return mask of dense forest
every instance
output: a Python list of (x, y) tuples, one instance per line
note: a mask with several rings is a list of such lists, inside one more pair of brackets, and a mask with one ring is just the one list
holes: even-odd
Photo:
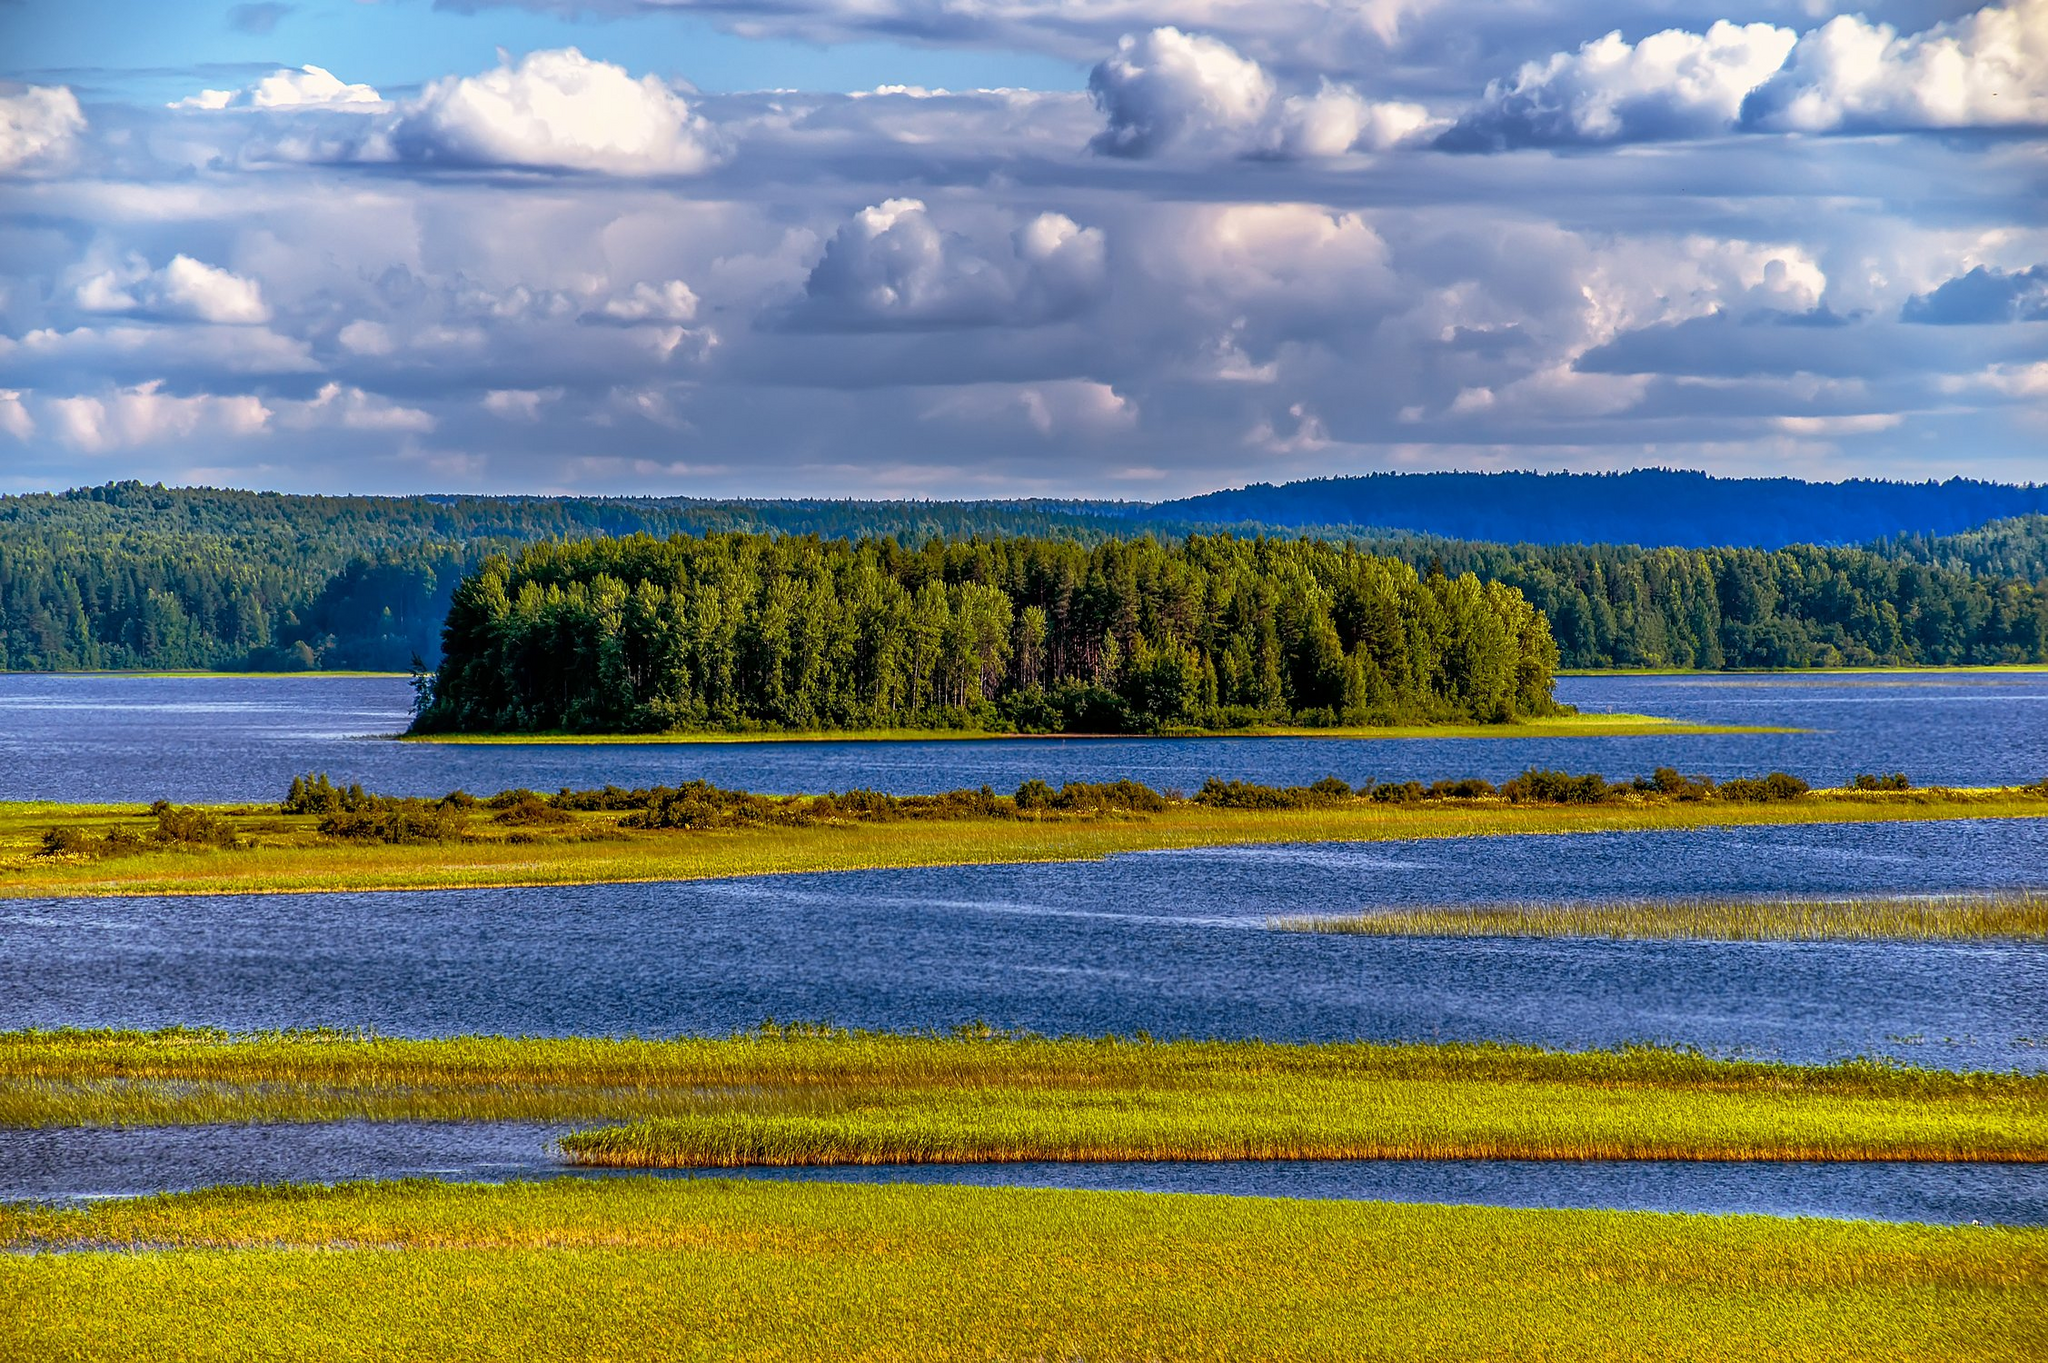
[(416, 731), (624, 731), (945, 727), (1046, 732), (1162, 731), (1285, 723), (1318, 726), (1459, 720), (1497, 723), (1550, 712), (1556, 653), (1545, 621), (1513, 589), (1469, 576), (1419, 575), (1405, 563), (1322, 541), (1193, 536), (1169, 545), (1148, 538), (1086, 547), (1065, 539), (1007, 538), (931, 542), (915, 550), (884, 540), (731, 534), (661, 541), (648, 536), (537, 544), (514, 559), (493, 558), (455, 591), (440, 664)]
[(1854, 545), (1894, 535), (1949, 535), (1998, 519), (2048, 513), (2048, 484), (2009, 485), (1962, 479), (1914, 484), (1867, 479), (1817, 484), (1794, 479), (1724, 479), (1689, 471), (1640, 469), (1622, 473), (1410, 473), (1319, 479), (1278, 486), (1264, 484), (1123, 510), (1123, 515), (1172, 521), (1288, 527), (1343, 525), (1390, 528), (1457, 539), (1512, 543), (1777, 548), (1795, 544)]
[[(832, 538), (891, 537), (903, 544), (1023, 535), (1095, 546), (1123, 536), (1175, 541), (1220, 527), (1140, 515), (1146, 509), (1098, 503), (703, 502), (678, 499), (338, 498), (153, 487), (128, 482), (55, 495), (0, 497), (0, 670), (127, 668), (405, 669), (415, 655), (433, 665), (456, 583), (490, 557), (540, 541), (634, 534), (784, 533)], [(1432, 565), (1512, 584), (1551, 619), (1564, 666), (1775, 666), (2043, 661), (2048, 516), (2029, 516), (1948, 536), (1898, 535), (1861, 549), (1691, 550), (1489, 544), (1332, 524), (1280, 533), (1348, 540), (1427, 572)]]

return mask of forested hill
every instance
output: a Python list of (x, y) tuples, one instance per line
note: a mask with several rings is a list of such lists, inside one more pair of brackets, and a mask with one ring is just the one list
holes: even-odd
[(1382, 527), (1464, 540), (1515, 543), (1775, 548), (1793, 544), (1854, 545), (1890, 536), (1954, 534), (1997, 519), (2048, 513), (2048, 484), (2008, 485), (1961, 479), (1915, 484), (1867, 480), (1815, 484), (1793, 479), (1720, 479), (1696, 471), (1636, 470), (1625, 473), (1405, 473), (1311, 480), (1278, 486), (1263, 484), (1160, 503), (1124, 513), (1159, 520), (1286, 527), (1344, 525)]
[(1557, 657), (1546, 623), (1513, 589), (1471, 577), (1421, 576), (1402, 562), (1322, 541), (1193, 536), (1169, 545), (1148, 538), (1083, 547), (1069, 539), (935, 540), (913, 551), (891, 540), (725, 535), (660, 541), (646, 536), (536, 545), (510, 561), (495, 557), (456, 591), (446, 630), (444, 658), (415, 731), (826, 730), (935, 727), (1042, 732), (1146, 732), (1285, 724), (1317, 726), (1455, 721), (1490, 723), (1555, 712), (1551, 688)]
[[(1030, 535), (1093, 545), (1124, 535), (1176, 540), (1208, 526), (1129, 515), (1131, 507), (1073, 503), (694, 502), (682, 500), (499, 498), (322, 498), (117, 484), (59, 495), (0, 498), (0, 671), (101, 668), (405, 668), (415, 654), (433, 664), (455, 582), (495, 552), (514, 552), (535, 540), (635, 533), (779, 532), (837, 537), (888, 536), (915, 547), (931, 539)], [(1427, 571), (1432, 563), (1512, 583), (1553, 620), (1565, 666), (1776, 666), (2043, 661), (2048, 559), (2048, 517), (2032, 516), (1947, 537), (1901, 536), (1866, 549), (1688, 550), (1490, 544), (1337, 526), (1321, 530)]]

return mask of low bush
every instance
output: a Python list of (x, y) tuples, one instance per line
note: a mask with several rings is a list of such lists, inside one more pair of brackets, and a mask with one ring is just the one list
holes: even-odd
[(467, 822), (467, 812), (448, 803), (419, 800), (385, 800), (379, 808), (363, 811), (337, 811), (321, 821), (317, 829), (322, 835), (343, 840), (401, 845), (413, 845), (449, 842), (461, 836)]
[(1849, 784), (1850, 789), (1865, 792), (1878, 792), (1883, 791), (1900, 792), (1912, 789), (1912, 784), (1904, 773), (1896, 772), (1889, 775), (1878, 775), (1867, 773), (1858, 773)]
[(529, 795), (495, 813), (492, 823), (518, 827), (556, 826), (572, 822), (574, 816), (558, 806)]
[(204, 809), (175, 806), (166, 801), (157, 801), (150, 808), (158, 820), (157, 828), (149, 835), (152, 841), (169, 846), (234, 848), (240, 845), (235, 828), (228, 821)]
[(1762, 778), (1738, 778), (1720, 783), (1715, 792), (1716, 798), (1727, 801), (1751, 803), (1779, 802), (1800, 798), (1810, 791), (1809, 783), (1783, 772), (1773, 772)]

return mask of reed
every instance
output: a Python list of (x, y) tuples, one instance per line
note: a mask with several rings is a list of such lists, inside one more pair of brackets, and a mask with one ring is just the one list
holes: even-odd
[(575, 1163), (612, 1167), (707, 1167), (1034, 1160), (1424, 1158), (1811, 1159), (2048, 1160), (2048, 1076), (1932, 1071), (1866, 1061), (1798, 1067), (1651, 1048), (1571, 1053), (1492, 1045), (1285, 1044), (1033, 1037), (970, 1030), (958, 1035), (863, 1033), (799, 1027), (716, 1039), (638, 1040), (469, 1037), (425, 1042), (328, 1033), (233, 1036), (202, 1031), (0, 1033), (0, 1126), (42, 1126), (329, 1120), (586, 1120), (624, 1123), (565, 1136), (562, 1150)]
[(1971, 941), (2048, 942), (2048, 892), (2025, 890), (1992, 894), (1832, 899), (1726, 899), (1706, 898), (1510, 904), (1376, 909), (1356, 914), (1275, 918), (1269, 926), (1282, 930), (1392, 937), (1465, 937), (1667, 939), (1739, 941)]
[(1179, 801), (1156, 813), (1114, 812), (708, 830), (622, 829), (617, 814), (578, 813), (560, 831), (534, 832), (483, 824), (461, 840), (426, 845), (346, 844), (317, 834), (318, 816), (277, 814), (271, 807), (215, 807), (243, 845), (236, 849), (162, 850), (104, 860), (39, 856), (42, 836), (52, 826), (75, 827), (96, 838), (116, 828), (142, 833), (155, 824), (141, 807), (0, 803), (0, 898), (420, 890), (644, 882), (906, 867), (1094, 860), (1124, 852), (1270, 843), (1392, 840), (1837, 823), (2048, 817), (2048, 800), (2031, 788), (1994, 790), (1818, 791), (1797, 800), (1770, 803), (1678, 802), (1636, 797), (1597, 806), (1513, 804), (1497, 800), (1435, 801), (1409, 805), (1360, 800), (1307, 809), (1236, 809)]
[(2039, 1230), (1010, 1189), (617, 1179), (475, 1187), (415, 1183), (224, 1191), (97, 1204), (81, 1211), (1, 1207), (0, 1285), (11, 1357), (216, 1359), (369, 1358), (628, 1360), (746, 1356), (759, 1359), (1182, 1358), (1341, 1360), (1408, 1358), (1973, 1360), (2039, 1357), (2048, 1232)]

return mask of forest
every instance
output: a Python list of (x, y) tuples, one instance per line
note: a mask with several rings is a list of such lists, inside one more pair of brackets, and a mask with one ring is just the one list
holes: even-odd
[(1218, 530), (1347, 541), (1427, 573), (1432, 566), (1511, 584), (1552, 621), (1562, 667), (1729, 667), (1990, 663), (2048, 661), (2048, 515), (2014, 518), (1951, 535), (1897, 534), (1860, 548), (1690, 549), (1486, 543), (1337, 524), (1287, 529), (1160, 519), (1166, 508), (1107, 503), (735, 502), (636, 499), (315, 497), (124, 484), (0, 499), (0, 669), (406, 669), (416, 656), (432, 667), (456, 584), (492, 556), (542, 541), (607, 535), (752, 533), (893, 538), (902, 546), (1023, 535), (1089, 546), (1146, 535), (1167, 543)]
[(1405, 563), (1322, 541), (1196, 536), (1168, 545), (1148, 538), (1083, 546), (1066, 539), (1007, 537), (903, 547), (893, 540), (727, 534), (696, 538), (639, 536), (537, 544), (513, 559), (494, 557), (455, 590), (442, 655), (414, 732), (960, 729), (1100, 733), (1458, 721), (1500, 722), (1557, 712), (1550, 691), (1558, 657), (1545, 620), (1512, 588), (1467, 576), (1419, 575)]

